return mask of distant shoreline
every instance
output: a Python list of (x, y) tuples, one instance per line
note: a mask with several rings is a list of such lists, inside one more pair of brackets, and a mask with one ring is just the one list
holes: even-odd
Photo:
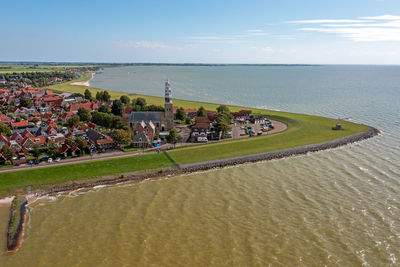
[(91, 72), (91, 78), (86, 81), (82, 82), (74, 82), (70, 84), (72, 85), (85, 86), (90, 87), (90, 82), (94, 77), (95, 76), (95, 72)]

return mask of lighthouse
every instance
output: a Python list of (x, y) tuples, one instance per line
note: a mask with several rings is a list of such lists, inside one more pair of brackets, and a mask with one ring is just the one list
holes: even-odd
[(174, 124), (174, 119), (173, 108), (172, 99), (171, 86), (168, 79), (167, 79), (165, 83), (165, 119), (167, 131), (173, 128)]

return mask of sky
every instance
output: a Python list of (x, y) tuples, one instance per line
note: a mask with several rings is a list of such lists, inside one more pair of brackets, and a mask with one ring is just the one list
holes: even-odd
[(37, 0), (22, 0), (16, 1), (2, 0), (0, 7), (1, 32), (0, 39), (0, 61), (104, 62), (190, 63), (243, 63), (278, 64), (400, 64), (400, 0), (394, 0), (246, 0), (197, 0), (140, 0), (95, 0)]

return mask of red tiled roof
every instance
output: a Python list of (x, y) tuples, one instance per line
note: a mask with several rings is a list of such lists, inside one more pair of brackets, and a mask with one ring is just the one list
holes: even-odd
[(2, 134), (0, 134), (0, 140), (3, 140), (7, 142), (8, 144), (9, 140), (6, 136), (5, 136)]
[(45, 144), (46, 142), (46, 138), (43, 136), (40, 136), (36, 137), (31, 137), (30, 140), (36, 144)]
[(93, 109), (97, 109), (97, 104), (88, 102), (86, 103), (82, 103), (72, 104), (70, 105), (68, 110), (72, 112), (74, 111), (78, 111), (81, 108), (83, 108), (89, 111), (92, 111)]
[(12, 119), (3, 114), (0, 114), (0, 122), (11, 122), (12, 120)]
[(20, 127), (29, 126), (29, 125), (28, 121), (25, 120), (23, 121), (11, 123), (11, 125), (13, 128), (16, 127)]
[(71, 148), (68, 144), (64, 144), (60, 149), (59, 151), (60, 153), (64, 153), (66, 151)]
[(47, 123), (48, 126), (53, 127), (57, 127), (57, 125), (53, 120), (49, 120)]
[(58, 97), (47, 97), (42, 99), (44, 100), (42, 101), (49, 102), (55, 102), (61, 99)]
[(13, 132), (15, 133), (11, 136), (11, 140), (16, 140), (18, 136), (22, 138), (22, 136), (17, 132)]

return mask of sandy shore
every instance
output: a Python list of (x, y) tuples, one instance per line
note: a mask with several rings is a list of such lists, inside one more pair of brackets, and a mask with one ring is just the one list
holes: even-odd
[(91, 74), (91, 78), (88, 80), (84, 82), (75, 82), (71, 83), (71, 85), (75, 85), (84, 86), (90, 87), (90, 81), (94, 78), (95, 72), (92, 72)]
[(11, 206), (11, 204), (14, 198), (14, 196), (10, 197), (8, 197), (1, 199), (0, 200), (0, 207), (7, 207)]

